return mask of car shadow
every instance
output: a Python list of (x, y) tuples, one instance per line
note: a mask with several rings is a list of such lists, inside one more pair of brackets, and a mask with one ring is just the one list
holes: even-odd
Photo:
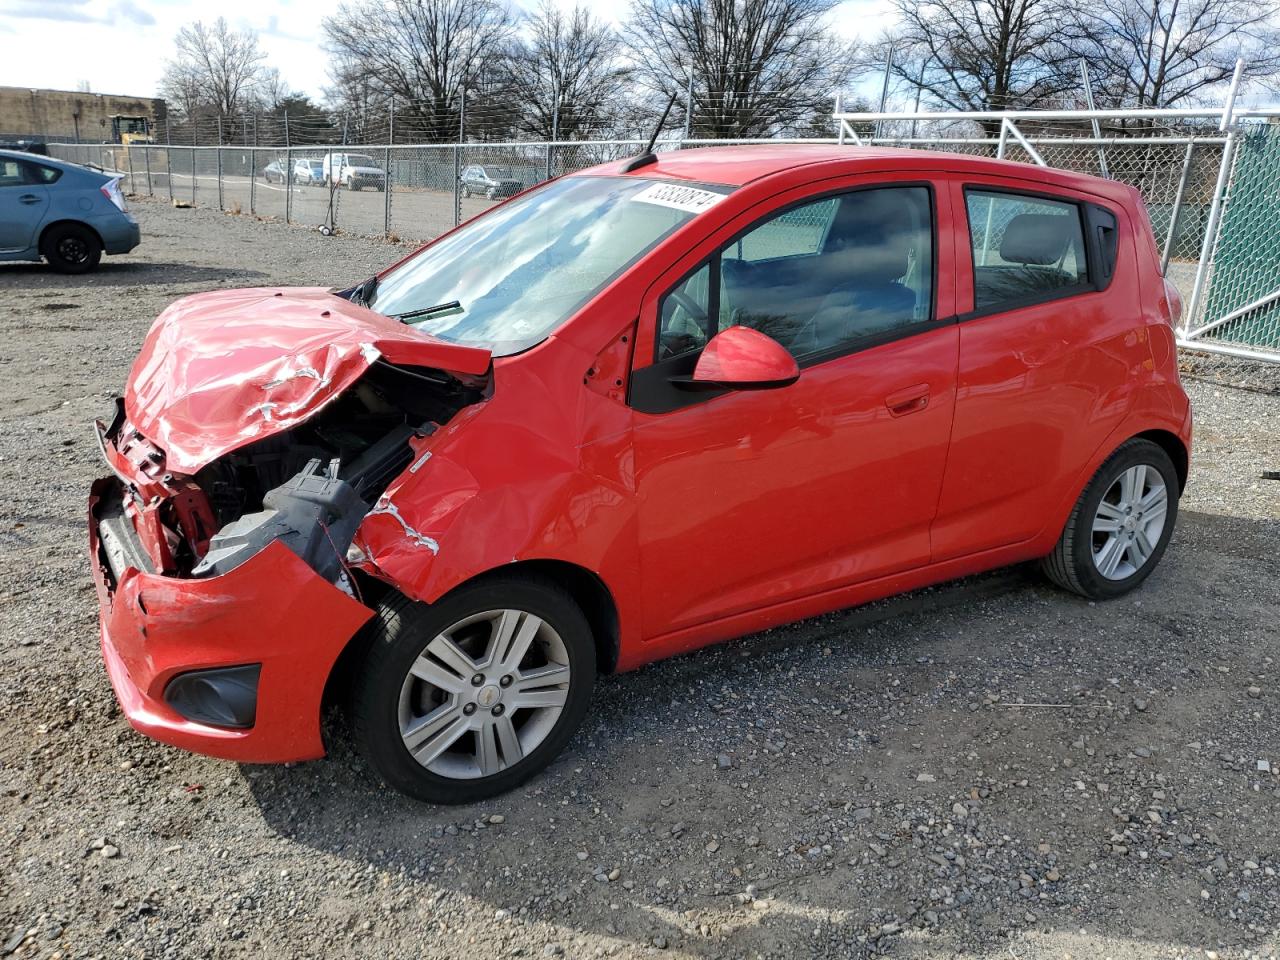
[(98, 268), (90, 273), (79, 275), (58, 274), (43, 263), (0, 263), (0, 289), (9, 286), (31, 286), (33, 281), (40, 287), (55, 290), (112, 286), (127, 286), (143, 283), (159, 283), (169, 286), (187, 283), (204, 283), (228, 280), (242, 281), (265, 277), (264, 273), (256, 270), (193, 265), (185, 263), (158, 261), (122, 261), (105, 258)]
[[(1263, 874), (1234, 867), (1280, 844), (1267, 790), (1248, 771), (1217, 756), (1254, 709), (1241, 684), (1263, 655), (1280, 655), (1274, 635), (1280, 523), (1183, 511), (1170, 551), (1140, 591), (1101, 605), (1054, 590), (1030, 567), (1006, 569), (771, 630), (600, 682), (587, 721), (563, 756), (526, 786), (486, 803), (454, 807), (419, 805), (373, 783), (343, 737), (325, 760), (295, 767), (241, 767), (266, 822), (280, 837), (411, 886), (420, 905), (399, 930), (409, 944), (440, 902), (468, 903), (475, 916), (531, 924), (503, 932), (505, 947), (591, 936), (616, 944), (672, 946), (698, 956), (928, 954), (1005, 949), (1030, 938), (1053, 936), (1056, 950), (1086, 956), (1130, 948), (1126, 956), (1257, 940), (1267, 928)], [(1213, 809), (1232, 809), (1230, 822), (1208, 823)]]

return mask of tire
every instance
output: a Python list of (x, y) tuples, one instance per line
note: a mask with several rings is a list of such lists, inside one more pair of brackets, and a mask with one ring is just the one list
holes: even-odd
[(347, 186), (348, 192), (355, 192), (360, 189), (353, 180), (347, 180)]
[(1123, 595), (1138, 587), (1157, 566), (1171, 538), (1176, 521), (1180, 491), (1176, 469), (1165, 449), (1150, 441), (1136, 437), (1121, 445), (1096, 472), (1076, 503), (1053, 552), (1042, 560), (1042, 570), (1057, 586), (1094, 600), (1109, 600)]
[(485, 194), (486, 198), (492, 200), (496, 198), (497, 194), (496, 188), (490, 188), (486, 189)]
[(96, 234), (88, 228), (75, 223), (57, 224), (48, 230), (42, 240), (41, 251), (51, 268), (60, 273), (73, 275), (86, 273), (98, 267), (103, 251), (102, 245)]
[[(508, 791), (544, 769), (558, 755), (585, 717), (596, 672), (595, 644), (583, 613), (564, 589), (544, 578), (504, 576), (475, 581), (429, 606), (392, 593), (379, 606), (370, 626), (369, 651), (352, 682), (352, 734), (357, 748), (383, 783), (417, 800), (444, 804), (472, 803)], [(509, 651), (531, 630), (518, 666), (485, 665), (500, 655), (504, 624)]]
[(470, 190), (468, 186), (464, 185), (462, 188), (462, 196), (469, 199), (472, 195)]

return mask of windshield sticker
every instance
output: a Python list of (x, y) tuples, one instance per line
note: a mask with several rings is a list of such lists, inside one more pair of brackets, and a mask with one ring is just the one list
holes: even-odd
[(722, 194), (677, 184), (656, 183), (634, 195), (631, 199), (641, 202), (659, 205), (684, 211), (693, 214), (701, 213), (725, 198)]

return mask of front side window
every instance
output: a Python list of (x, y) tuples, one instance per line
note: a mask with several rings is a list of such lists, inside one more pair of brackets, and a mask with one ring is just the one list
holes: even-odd
[(701, 349), (714, 334), (735, 324), (753, 327), (781, 342), (799, 361), (852, 349), (884, 335), (908, 329), (931, 318), (933, 287), (933, 227), (930, 191), (922, 185), (859, 190), (793, 207), (772, 216), (729, 243), (663, 298), (659, 308), (658, 361)]
[(1077, 292), (1089, 281), (1079, 207), (1074, 203), (1007, 193), (968, 189), (965, 194), (973, 257), (975, 310), (986, 311)]
[(633, 177), (572, 176), (556, 180), (511, 201), (466, 224), (380, 278), (371, 307), (445, 340), (484, 347), (501, 357), (538, 344), (623, 271), (670, 234), (728, 193), (729, 187), (684, 185)]

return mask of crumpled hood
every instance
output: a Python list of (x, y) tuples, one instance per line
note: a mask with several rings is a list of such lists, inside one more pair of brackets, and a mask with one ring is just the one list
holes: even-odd
[(125, 394), (125, 411), (132, 426), (165, 452), (167, 471), (189, 475), (228, 452), (260, 438), (284, 431), (313, 416), (352, 384), (380, 357), (397, 364), (429, 367), (476, 376), (489, 370), (490, 351), (445, 342), (336, 296), (323, 288), (261, 288), (210, 292), (179, 299), (156, 319), (131, 370)]

